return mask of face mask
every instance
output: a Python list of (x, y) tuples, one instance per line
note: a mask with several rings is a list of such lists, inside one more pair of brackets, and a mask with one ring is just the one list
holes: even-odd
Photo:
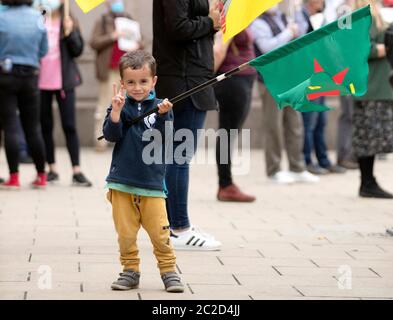
[(114, 13), (120, 13), (124, 12), (124, 3), (120, 1), (117, 1), (111, 4), (111, 11)]
[(41, 0), (41, 2), (42, 6), (47, 7), (48, 7), (53, 11), (55, 11), (59, 9), (61, 5), (61, 1), (59, 0)]

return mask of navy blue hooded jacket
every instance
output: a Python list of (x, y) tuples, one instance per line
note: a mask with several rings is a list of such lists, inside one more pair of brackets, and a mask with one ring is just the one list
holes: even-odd
[[(149, 111), (156, 107), (162, 100), (156, 98), (154, 92), (151, 92), (148, 98), (141, 102), (138, 102), (127, 96), (125, 103), (120, 116), (120, 121), (117, 123), (112, 122), (110, 115), (112, 107), (108, 108), (103, 127), (103, 133), (106, 140), (116, 143), (113, 152), (111, 165), (109, 174), (106, 179), (107, 182), (119, 183), (134, 187), (156, 190), (165, 191), (164, 183), (165, 173), (165, 150), (164, 146), (165, 142), (165, 122), (170, 121), (172, 131), (173, 117), (172, 109), (165, 114), (153, 114), (128, 128), (123, 122), (130, 121), (144, 113)], [(149, 144), (155, 142), (147, 141), (143, 141), (142, 137), (145, 132), (156, 128), (161, 134), (162, 138), (162, 142), (159, 146), (159, 152), (161, 152), (161, 163), (146, 164), (142, 157), (144, 148)]]

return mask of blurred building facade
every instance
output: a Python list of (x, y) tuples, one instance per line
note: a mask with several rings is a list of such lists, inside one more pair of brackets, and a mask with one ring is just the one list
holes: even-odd
[[(73, 1), (71, 1), (71, 12), (78, 18), (86, 45), (83, 55), (77, 60), (83, 77), (83, 83), (77, 90), (77, 98), (78, 128), (80, 136), (80, 141), (82, 146), (94, 146), (94, 113), (97, 100), (97, 92), (98, 88), (95, 76), (95, 66), (94, 68), (95, 54), (88, 45), (93, 27), (95, 22), (106, 10), (106, 6), (103, 4), (85, 15)], [(147, 50), (151, 50), (152, 42), (152, 0), (125, 0), (126, 10), (136, 20), (140, 23), (145, 45)], [(255, 148), (259, 148), (263, 147), (262, 125), (262, 111), (260, 99), (255, 86), (253, 97), (252, 109), (244, 128), (251, 128), (251, 146)], [(337, 99), (332, 99), (330, 105), (337, 106), (337, 110), (329, 112), (330, 119), (328, 129), (328, 142), (329, 148), (334, 148), (335, 140), (336, 120), (338, 113)], [(64, 147), (65, 143), (62, 133), (58, 115), (56, 115), (55, 137), (57, 145)], [(208, 113), (206, 127), (215, 128), (218, 120), (217, 112), (213, 111)], [(110, 101), (107, 102), (109, 107)]]

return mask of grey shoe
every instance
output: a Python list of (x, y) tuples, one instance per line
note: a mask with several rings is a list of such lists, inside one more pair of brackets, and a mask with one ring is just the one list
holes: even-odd
[(329, 173), (338, 174), (342, 174), (346, 172), (346, 169), (343, 167), (339, 165), (332, 165), (330, 166), (323, 169), (325, 169), (329, 171)]
[(112, 290), (126, 290), (135, 289), (139, 287), (139, 283), (140, 273), (132, 270), (126, 270), (122, 273), (120, 273), (120, 276), (117, 281), (113, 282), (111, 286)]
[(180, 278), (176, 272), (169, 272), (161, 275), (161, 277), (165, 286), (165, 290), (168, 292), (175, 293), (180, 293), (184, 292), (184, 287), (182, 283), (181, 282)]
[(313, 174), (318, 175), (325, 175), (329, 173), (329, 171), (327, 169), (323, 168), (316, 164), (309, 164), (311, 165), (307, 165), (307, 171), (308, 171)]

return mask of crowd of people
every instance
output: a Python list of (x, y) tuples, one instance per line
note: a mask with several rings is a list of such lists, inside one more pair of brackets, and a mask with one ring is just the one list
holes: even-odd
[[(228, 43), (221, 43), (221, 2), (204, 0), (153, 0), (153, 45), (152, 56), (143, 50), (143, 40), (130, 53), (119, 48), (119, 40), (124, 34), (115, 28), (115, 20), (119, 17), (134, 19), (126, 12), (123, 0), (108, 0), (106, 13), (97, 19), (88, 45), (96, 52), (96, 74), (99, 90), (95, 121), (95, 135), (99, 136), (104, 132), (105, 140), (95, 142), (97, 153), (106, 150), (109, 142), (115, 142), (110, 172), (107, 178), (108, 199), (112, 204), (124, 272), (113, 285), (113, 289), (131, 289), (139, 284), (139, 261), (135, 235), (141, 224), (148, 232), (154, 246), (159, 268), (167, 291), (180, 292), (184, 289), (175, 270), (175, 257), (169, 239), (176, 250), (220, 250), (221, 242), (191, 223), (188, 208), (189, 168), (198, 144), (198, 130), (204, 128), (207, 110), (219, 110), (218, 128), (228, 133), (233, 129), (241, 129), (250, 111), (253, 88), (256, 80), (262, 103), (264, 147), (267, 177), (276, 184), (318, 183), (320, 174), (342, 174), (347, 170), (360, 170), (361, 178), (359, 196), (392, 199), (393, 195), (379, 186), (373, 173), (376, 155), (393, 152), (393, 91), (389, 82), (390, 70), (383, 34), (387, 27), (380, 14), (376, 0), (305, 0), (297, 10), (285, 10), (277, 5), (269, 9)], [(88, 187), (92, 184), (81, 171), (79, 138), (76, 126), (76, 101), (75, 88), (83, 82), (75, 60), (83, 53), (84, 43), (77, 19), (66, 11), (61, 0), (22, 0), (2, 0), (0, 8), (0, 129), (4, 134), (4, 146), (10, 174), (9, 180), (1, 181), (1, 188), (20, 189), (19, 166), (23, 150), (28, 151), (36, 167), (37, 175), (31, 186), (41, 188), (59, 179), (55, 158), (52, 101), (55, 96), (71, 162), (73, 184)], [(341, 97), (341, 115), (339, 119), (337, 137), (337, 158), (334, 164), (328, 156), (325, 134), (328, 117), (326, 112), (300, 113), (289, 107), (279, 111), (262, 78), (252, 69), (246, 69), (227, 80), (185, 99), (173, 108), (169, 101), (157, 99), (173, 97), (239, 65), (315, 30), (310, 17), (325, 13), (323, 24), (339, 18), (339, 5), (355, 9), (368, 4), (372, 5), (371, 51), (369, 58), (369, 82), (367, 94), (361, 98)], [(127, 121), (157, 106), (159, 110), (152, 123), (161, 130), (165, 120), (173, 123), (173, 130), (189, 129), (195, 139), (174, 141), (174, 148), (185, 143), (187, 147), (186, 161), (175, 161), (184, 154), (173, 153), (174, 162), (165, 166), (149, 166), (139, 162), (138, 153), (130, 155), (125, 152), (131, 148), (141, 151), (143, 146), (139, 140), (145, 123), (129, 128)], [(234, 182), (231, 165), (231, 144), (222, 144), (219, 135), (216, 145), (218, 180), (217, 201), (252, 202), (257, 198), (243, 191)], [(51, 18), (37, 24), (42, 17), (42, 8), (50, 8)], [(287, 152), (289, 170), (282, 169), (282, 148)], [(139, 166), (135, 171), (128, 169), (134, 165)]]

